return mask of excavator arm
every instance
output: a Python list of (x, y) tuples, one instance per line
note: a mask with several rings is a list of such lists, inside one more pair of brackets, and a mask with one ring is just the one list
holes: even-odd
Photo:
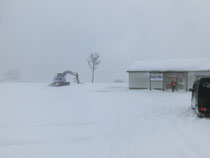
[(79, 82), (80, 84), (79, 77), (78, 73), (70, 71), (64, 71), (63, 74), (64, 79), (68, 73), (69, 74), (75, 76), (76, 80), (79, 85)]

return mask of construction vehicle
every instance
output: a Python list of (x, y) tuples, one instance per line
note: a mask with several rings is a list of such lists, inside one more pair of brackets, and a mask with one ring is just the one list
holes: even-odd
[(78, 73), (70, 71), (65, 71), (62, 73), (57, 73), (57, 74), (54, 79), (53, 83), (50, 84), (50, 86), (57, 87), (70, 85), (70, 82), (67, 82), (66, 79), (66, 75), (69, 74), (75, 76), (75, 77), (77, 84), (80, 84), (79, 77)]

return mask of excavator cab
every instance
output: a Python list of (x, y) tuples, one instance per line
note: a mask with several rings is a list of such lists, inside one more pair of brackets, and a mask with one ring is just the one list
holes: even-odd
[(62, 73), (57, 73), (56, 77), (62, 77)]

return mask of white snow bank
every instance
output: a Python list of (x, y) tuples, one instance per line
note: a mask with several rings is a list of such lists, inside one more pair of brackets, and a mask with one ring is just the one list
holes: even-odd
[(151, 60), (145, 61), (147, 60), (141, 61), (137, 61), (132, 64), (131, 65), (128, 70), (129, 71), (205, 71), (210, 70), (210, 59), (201, 58), (197, 58), (195, 59), (191, 59), (167, 60)]

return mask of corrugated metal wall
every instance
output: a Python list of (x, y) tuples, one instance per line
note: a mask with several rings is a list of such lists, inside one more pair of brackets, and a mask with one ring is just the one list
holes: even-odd
[(132, 89), (149, 89), (149, 83), (150, 85), (149, 81), (150, 77), (149, 73), (137, 72), (130, 72), (129, 75), (129, 88)]

